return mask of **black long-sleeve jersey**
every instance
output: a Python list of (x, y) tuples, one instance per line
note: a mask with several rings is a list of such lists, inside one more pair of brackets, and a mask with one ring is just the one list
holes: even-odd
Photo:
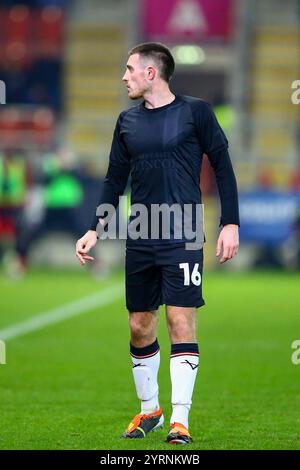
[[(119, 201), (119, 196), (123, 194), (130, 174), (131, 174), (131, 205), (138, 203), (150, 208), (154, 204), (180, 205), (189, 204), (201, 204), (200, 175), (203, 153), (207, 155), (215, 174), (221, 203), (221, 212), (220, 225), (233, 224), (239, 225), (238, 194), (236, 180), (228, 152), (228, 141), (216, 118), (210, 105), (199, 98), (177, 95), (172, 103), (153, 109), (146, 108), (144, 102), (121, 113), (117, 121), (113, 137), (109, 161), (109, 165), (100, 199), (98, 205), (110, 203), (116, 208)], [(167, 240), (131, 240), (127, 239), (127, 243), (169, 243), (178, 242), (171, 234), (171, 239)], [(99, 220), (96, 213), (90, 229), (95, 230)]]

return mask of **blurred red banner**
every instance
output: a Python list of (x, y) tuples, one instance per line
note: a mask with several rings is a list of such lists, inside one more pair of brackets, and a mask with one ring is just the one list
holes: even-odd
[(144, 37), (148, 40), (158, 39), (166, 41), (170, 43), (179, 42), (187, 42), (201, 40), (219, 39), (223, 41), (231, 39), (233, 27), (234, 0), (144, 0), (142, 10), (142, 21)]

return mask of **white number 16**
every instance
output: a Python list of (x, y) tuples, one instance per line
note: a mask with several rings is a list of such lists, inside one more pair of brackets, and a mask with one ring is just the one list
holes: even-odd
[(199, 266), (199, 263), (195, 263), (191, 276), (190, 274), (189, 263), (179, 263), (179, 268), (184, 270), (184, 285), (186, 286), (190, 285), (190, 280), (194, 285), (199, 286), (201, 283), (201, 274), (198, 270)]

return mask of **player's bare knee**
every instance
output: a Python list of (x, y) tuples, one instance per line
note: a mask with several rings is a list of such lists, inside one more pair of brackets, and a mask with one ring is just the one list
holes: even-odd
[(156, 320), (153, 315), (150, 314), (150, 312), (137, 312), (129, 314), (129, 323), (131, 335), (131, 340), (133, 344), (137, 347), (143, 347), (148, 345), (155, 340), (156, 334)]
[(194, 321), (193, 322), (188, 318), (184, 315), (174, 315), (173, 317), (171, 316), (168, 317), (168, 327), (171, 340), (173, 344), (185, 342), (194, 342), (196, 338)]

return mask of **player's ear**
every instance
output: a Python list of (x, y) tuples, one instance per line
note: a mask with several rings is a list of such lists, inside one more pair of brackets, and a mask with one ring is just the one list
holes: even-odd
[(155, 68), (151, 66), (148, 66), (147, 69), (147, 77), (149, 80), (153, 80), (155, 78), (156, 74), (156, 72), (157, 72)]

